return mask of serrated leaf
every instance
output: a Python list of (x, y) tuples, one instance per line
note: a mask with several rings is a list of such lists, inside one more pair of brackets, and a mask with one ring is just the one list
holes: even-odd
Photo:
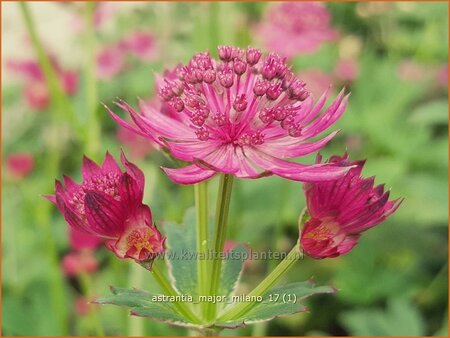
[(300, 312), (306, 311), (306, 307), (300, 303), (300, 301), (315, 294), (333, 293), (337, 290), (328, 286), (321, 286), (317, 287), (310, 281), (293, 283), (284, 286), (276, 287), (271, 289), (262, 296), (262, 301), (258, 303), (246, 313), (238, 318), (224, 322), (220, 322), (215, 323), (215, 326), (220, 327), (233, 328), (245, 326), (249, 324), (271, 320), (276, 317), (283, 316)]
[(224, 296), (228, 296), (232, 295), (238, 283), (242, 273), (244, 264), (245, 258), (247, 258), (248, 252), (247, 248), (243, 245), (239, 245), (231, 250), (224, 261), (222, 267), (221, 281), (221, 285), (219, 294)]
[(197, 267), (197, 263), (195, 255), (197, 253), (196, 244), (196, 222), (195, 209), (190, 207), (186, 212), (182, 225), (170, 223), (164, 224), (164, 230), (167, 237), (166, 243), (169, 251), (166, 256), (166, 261), (168, 265), (170, 275), (175, 287), (182, 294), (186, 294), (194, 296), (198, 296)]
[(143, 290), (134, 289), (116, 288), (112, 287), (111, 289), (112, 295), (101, 297), (95, 300), (95, 304), (110, 304), (119, 306), (123, 306), (131, 308), (130, 313), (132, 315), (146, 317), (173, 325), (187, 327), (199, 327), (198, 325), (188, 322), (185, 318), (178, 314), (178, 312), (171, 302), (162, 300), (166, 296), (162, 295), (153, 294)]

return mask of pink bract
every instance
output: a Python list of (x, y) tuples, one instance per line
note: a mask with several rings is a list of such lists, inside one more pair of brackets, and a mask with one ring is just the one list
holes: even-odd
[(330, 26), (330, 15), (325, 5), (319, 2), (281, 2), (271, 6), (266, 13), (265, 19), (256, 27), (256, 33), (263, 42), (266, 48), (285, 56), (291, 58), (298, 54), (311, 53), (315, 52), (323, 43), (335, 39), (337, 35), (336, 31)]
[(172, 75), (165, 77), (164, 84), (159, 89), (160, 98), (173, 108), (170, 114), (159, 111), (140, 101), (140, 114), (122, 100), (117, 104), (131, 115), (135, 126), (129, 124), (110, 111), (111, 116), (121, 125), (151, 139), (169, 151), (175, 158), (192, 163), (185, 167), (176, 169), (162, 168), (175, 183), (190, 184), (208, 179), (218, 172), (234, 175), (243, 178), (257, 178), (274, 174), (289, 179), (301, 181), (318, 181), (338, 178), (350, 169), (332, 164), (305, 165), (284, 160), (306, 155), (318, 150), (334, 137), (336, 131), (318, 141), (308, 142), (332, 125), (345, 111), (348, 99), (342, 90), (329, 107), (322, 112), (328, 93), (323, 94), (315, 104), (304, 82), (296, 77), (289, 69), (285, 59), (273, 53), (263, 57), (258, 49), (249, 48), (245, 51), (232, 46), (222, 46), (218, 48), (220, 60), (213, 60), (208, 53), (196, 53), (187, 66), (178, 66), (176, 79)]
[[(401, 199), (389, 200), (389, 191), (384, 192), (384, 185), (374, 186), (375, 177), (364, 178), (360, 175), (365, 161), (350, 162), (346, 153), (343, 157), (335, 156), (331, 157), (329, 162), (341, 166), (355, 165), (346, 175), (340, 179), (328, 182), (308, 183), (304, 185), (308, 212), (311, 218), (306, 222), (301, 232), (299, 241), (304, 252), (310, 256), (317, 259), (335, 257), (342, 255), (350, 251), (357, 243), (361, 233), (380, 223), (397, 210), (402, 200)], [(318, 163), (322, 158), (318, 156)]]
[(9, 155), (6, 159), (6, 164), (8, 169), (12, 176), (22, 178), (26, 176), (33, 170), (34, 166), (34, 156), (30, 153), (23, 152), (25, 153), (14, 153)]
[(64, 216), (69, 225), (78, 230), (105, 240), (105, 246), (120, 258), (132, 258), (137, 261), (150, 262), (164, 251), (164, 239), (153, 223), (150, 208), (142, 203), (144, 186), (144, 176), (140, 169), (126, 159), (122, 152), (121, 161), (126, 169), (123, 173), (111, 155), (108, 152), (101, 167), (85, 156), (82, 165), (83, 182), (79, 185), (70, 178), (64, 175), (64, 185), (56, 179), (55, 186), (55, 195), (47, 196), (49, 200), (55, 204)]

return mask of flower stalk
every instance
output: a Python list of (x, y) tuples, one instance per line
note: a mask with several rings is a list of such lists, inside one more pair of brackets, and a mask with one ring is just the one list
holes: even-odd
[[(209, 295), (217, 295), (219, 285), (222, 263), (222, 261), (219, 257), (219, 253), (223, 252), (226, 234), (227, 225), (230, 202), (234, 176), (227, 174), (221, 174), (216, 210), (215, 226), (214, 245), (214, 252), (215, 256), (212, 263), (211, 278), (210, 290)], [(207, 320), (213, 320), (216, 315), (216, 304), (212, 303), (207, 303)]]
[[(209, 246), (208, 215), (208, 190), (207, 181), (198, 183), (194, 187), (195, 193), (197, 228), (197, 249), (199, 256), (197, 260), (198, 285), (199, 287), (198, 292), (199, 296), (208, 294), (209, 290), (207, 282), (209, 278), (208, 264), (209, 262), (206, 257)], [(207, 307), (206, 304), (202, 304), (202, 311), (204, 318), (206, 315)]]
[[(98, 311), (96, 308), (92, 308), (89, 314), (89, 320), (93, 329), (94, 329), (97, 336), (101, 337), (105, 335), (103, 327), (100, 319), (98, 315)], [(87, 273), (82, 273), (79, 275), (79, 279), (84, 296), (88, 299), (92, 296), (92, 277)]]
[[(164, 275), (157, 264), (153, 264), (151, 272), (156, 281), (162, 290), (166, 295), (173, 296), (177, 296), (178, 293), (173, 287)], [(201, 323), (197, 317), (189, 308), (185, 303), (179, 302), (173, 302), (174, 307), (178, 310), (180, 314), (184, 316), (187, 319), (194, 323)], [(147, 269), (144, 265), (143, 267)]]
[[(247, 295), (250, 297), (257, 296), (262, 296), (296, 263), (298, 259), (302, 257), (299, 247), (298, 242), (291, 250), (289, 253), (265, 279)], [(226, 311), (223, 315), (219, 317), (218, 321), (227, 321), (239, 318), (250, 310), (257, 303), (253, 302), (242, 302), (233, 307), (228, 311)]]

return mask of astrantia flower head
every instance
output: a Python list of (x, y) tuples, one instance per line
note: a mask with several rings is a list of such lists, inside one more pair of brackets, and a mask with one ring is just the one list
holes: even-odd
[(141, 102), (141, 115), (123, 101), (117, 104), (129, 113), (137, 127), (132, 126), (111, 112), (114, 119), (123, 126), (149, 138), (166, 148), (176, 158), (193, 164), (177, 169), (163, 168), (168, 176), (176, 183), (189, 184), (208, 179), (217, 172), (230, 174), (244, 178), (256, 178), (274, 174), (294, 180), (305, 181), (317, 181), (334, 179), (346, 172), (348, 168), (327, 164), (306, 165), (290, 162), (283, 159), (302, 156), (316, 151), (322, 147), (337, 133), (335, 132), (316, 142), (307, 142), (328, 128), (341, 116), (347, 105), (347, 99), (342, 91), (330, 106), (321, 113), (327, 98), (327, 92), (315, 104), (304, 82), (295, 76), (288, 67), (285, 59), (273, 53), (263, 56), (259, 49), (249, 48), (245, 51), (237, 47), (221, 46), (218, 50), (220, 60), (212, 59), (208, 53), (197, 53), (186, 66), (178, 66), (176, 76), (171, 75), (164, 78), (164, 85), (159, 86), (159, 94), (162, 100), (173, 108), (171, 114), (158, 111)]
[(324, 3), (316, 2), (296, 2), (292, 1), (273, 4), (266, 13), (266, 18), (257, 27), (255, 32), (261, 39), (266, 47), (287, 57), (291, 58), (298, 54), (311, 53), (315, 52), (323, 43), (334, 39), (337, 35), (336, 31), (330, 26), (330, 15)]
[[(300, 244), (306, 254), (314, 258), (336, 257), (350, 251), (356, 244), (362, 232), (382, 222), (398, 208), (402, 200), (389, 200), (389, 191), (384, 192), (384, 185), (374, 186), (374, 177), (366, 178), (360, 176), (365, 161), (350, 162), (346, 153), (343, 157), (335, 156), (331, 157), (329, 162), (341, 166), (355, 165), (345, 176), (337, 180), (326, 182), (310, 183), (304, 184), (308, 212), (311, 218), (305, 223), (300, 236)], [(321, 161), (320, 155), (317, 162)]]
[(138, 261), (149, 262), (164, 251), (164, 239), (152, 221), (151, 209), (142, 203), (144, 186), (144, 175), (135, 165), (129, 162), (122, 152), (121, 161), (127, 171), (123, 172), (108, 152), (101, 167), (88, 158), (84, 156), (82, 169), (83, 179), (82, 185), (76, 184), (70, 177), (64, 176), (64, 185), (56, 180), (55, 187), (55, 194), (47, 197), (50, 201), (54, 202), (69, 224), (76, 229), (104, 239), (106, 247), (121, 258), (132, 258)]

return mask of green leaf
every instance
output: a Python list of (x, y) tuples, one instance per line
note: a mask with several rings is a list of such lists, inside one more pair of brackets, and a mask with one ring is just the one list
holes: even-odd
[(437, 100), (420, 106), (412, 112), (410, 117), (410, 121), (415, 124), (429, 125), (440, 124), (448, 124), (448, 104), (447, 100)]
[(246, 326), (248, 324), (267, 321), (277, 317), (296, 313), (306, 311), (307, 307), (299, 302), (315, 294), (333, 293), (337, 290), (328, 286), (322, 286), (316, 287), (312, 281), (307, 281), (305, 282), (301, 282), (293, 283), (271, 289), (262, 296), (262, 300), (259, 302), (245, 314), (241, 315), (240, 318), (224, 322), (215, 323), (215, 326), (220, 327), (233, 328)]
[(231, 250), (229, 254), (227, 255), (227, 259), (223, 262), (221, 280), (220, 295), (227, 296), (232, 295), (238, 283), (242, 273), (245, 259), (248, 255), (248, 249), (243, 245), (239, 245)]
[(167, 237), (166, 243), (169, 251), (166, 256), (166, 260), (171, 278), (174, 282), (176, 289), (182, 294), (188, 294), (194, 296), (198, 296), (197, 277), (197, 264), (195, 256), (197, 252), (196, 243), (196, 222), (195, 209), (190, 207), (186, 212), (182, 225), (170, 223), (164, 224), (164, 230)]
[(173, 325), (187, 327), (199, 327), (198, 325), (188, 322), (185, 318), (178, 314), (177, 310), (173, 305), (171, 299), (164, 295), (154, 294), (142, 290), (119, 288), (111, 287), (112, 295), (101, 297), (95, 300), (95, 304), (110, 304), (120, 306), (131, 307), (130, 314), (132, 315), (152, 318), (152, 319)]
[(386, 310), (376, 309), (360, 309), (344, 313), (341, 317), (341, 321), (345, 327), (349, 330), (352, 335), (363, 336), (421, 336), (425, 334), (424, 326), (424, 322), (423, 318), (416, 308), (412, 306), (409, 302), (402, 298), (398, 298), (390, 301)]

